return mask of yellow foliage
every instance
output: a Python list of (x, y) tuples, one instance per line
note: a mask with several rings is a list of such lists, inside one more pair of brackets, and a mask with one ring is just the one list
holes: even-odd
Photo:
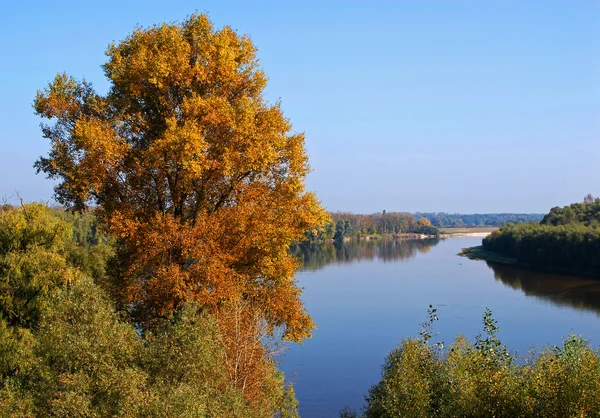
[(180, 24), (164, 24), (136, 30), (123, 41), (109, 46), (104, 71), (112, 87), (106, 96), (98, 95), (89, 85), (62, 74), (36, 96), (35, 107), (38, 114), (54, 123), (44, 128), (44, 136), (51, 141), (51, 153), (37, 162), (37, 169), (60, 181), (55, 189), (58, 201), (79, 211), (92, 201), (99, 206), (98, 214), (106, 230), (118, 238), (113, 288), (121, 303), (134, 308), (140, 323), (151, 323), (191, 300), (214, 311), (244, 302), (272, 328), (282, 326), (286, 338), (298, 341), (308, 336), (314, 326), (300, 300), (300, 291), (293, 278), (298, 263), (286, 253), (290, 243), (304, 239), (304, 232), (328, 219), (314, 195), (304, 189), (304, 180), (309, 170), (303, 135), (292, 133), (290, 122), (284, 117), (279, 104), (271, 105), (261, 97), (267, 78), (259, 66), (251, 40), (227, 27), (216, 31), (205, 15), (193, 15)]
[(424, 218), (419, 219), (419, 225), (423, 227), (426, 227), (431, 226), (431, 221), (429, 219), (422, 217)]

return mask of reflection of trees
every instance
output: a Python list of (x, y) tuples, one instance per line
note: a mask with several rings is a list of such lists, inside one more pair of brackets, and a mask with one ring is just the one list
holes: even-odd
[(383, 262), (401, 260), (413, 257), (419, 252), (426, 253), (433, 246), (439, 243), (439, 239), (431, 239), (401, 240), (392, 240), (388, 239), (351, 241), (342, 243), (330, 244), (318, 244), (302, 243), (292, 245), (290, 250), (293, 255), (298, 258), (301, 263), (301, 270), (317, 270), (331, 263), (345, 263), (355, 261), (377, 259), (385, 261)]
[(496, 279), (516, 290), (521, 290), (528, 296), (533, 296), (553, 303), (557, 305), (568, 306), (583, 310), (593, 311), (600, 315), (600, 280), (588, 279), (584, 278), (544, 273), (485, 261), (493, 271)]

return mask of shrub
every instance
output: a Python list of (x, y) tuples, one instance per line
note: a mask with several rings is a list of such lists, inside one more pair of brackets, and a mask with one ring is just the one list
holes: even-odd
[[(492, 417), (600, 417), (600, 352), (593, 350), (586, 341), (573, 335), (567, 338), (561, 346), (547, 349), (528, 360), (512, 357), (497, 337), (498, 327), (489, 310), (483, 315), (484, 336), (478, 336), (474, 344), (463, 336), (458, 336), (446, 352), (429, 343), (431, 337), (432, 311), (430, 307), (430, 320), (423, 325), (420, 339), (406, 339), (388, 355), (383, 367), (382, 380), (369, 390), (363, 417)], [(351, 416), (352, 411), (344, 410), (342, 416)]]

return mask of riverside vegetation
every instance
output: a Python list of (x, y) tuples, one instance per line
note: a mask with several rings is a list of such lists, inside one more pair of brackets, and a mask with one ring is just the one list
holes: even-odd
[(397, 212), (384, 212), (372, 214), (356, 214), (348, 212), (341, 212), (329, 213), (331, 221), (321, 226), (315, 226), (309, 229), (306, 233), (307, 242), (312, 244), (327, 241), (331, 241), (342, 242), (346, 239), (355, 238), (389, 236), (404, 236), (413, 234), (426, 235), (432, 237), (439, 237), (439, 232), (438, 228), (434, 227), (428, 219), (424, 218), (417, 219), (415, 216), (409, 213)]
[(508, 223), (538, 222), (543, 218), (542, 214), (499, 213), (495, 214), (462, 214), (434, 213), (421, 213), (419, 212), (414, 214), (418, 218), (426, 218), (430, 221), (432, 225), (439, 228), (444, 227), (460, 228), (461, 227), (498, 227)]
[[(600, 351), (593, 350), (585, 340), (572, 334), (560, 346), (550, 347), (538, 354), (532, 353), (522, 359), (510, 353), (498, 336), (498, 326), (490, 311), (486, 310), (483, 317), (483, 335), (476, 336), (474, 343), (463, 336), (458, 336), (447, 350), (442, 342), (433, 343), (433, 323), (438, 320), (435, 308), (430, 307), (428, 320), (423, 323), (418, 338), (405, 340), (388, 355), (382, 368), (382, 380), (371, 388), (367, 397), (367, 404), (361, 416), (365, 418), (411, 417), (596, 417), (600, 415)], [(340, 412), (340, 418), (356, 418), (360, 414), (347, 408)]]
[(499, 262), (521, 264), (545, 270), (570, 272), (595, 276), (600, 276), (600, 199), (587, 195), (583, 203), (575, 203), (562, 208), (558, 207), (552, 208), (538, 224), (534, 222), (517, 224), (508, 223), (482, 240), (482, 249), (476, 247), (465, 250), (464, 254), (473, 258), (481, 258)]
[[(368, 214), (358, 214), (347, 212), (338, 212), (330, 213), (331, 221), (323, 226), (312, 228), (306, 235), (310, 243), (316, 243), (333, 240), (338, 242), (351, 238), (355, 238), (391, 236), (398, 237), (420, 235), (426, 235), (432, 237), (439, 237), (441, 228), (458, 228), (495, 227), (501, 226), (509, 222), (517, 223), (542, 220), (542, 214), (516, 214), (512, 213), (494, 214), (476, 214), (470, 215), (439, 213), (419, 213), (413, 214), (402, 212), (388, 212), (384, 210), (380, 213)], [(452, 233), (452, 229), (447, 230)]]
[[(370, 389), (362, 417), (475, 417), (484, 416), (507, 417), (596, 417), (600, 416), (600, 351), (594, 351), (581, 336), (572, 335), (558, 346), (520, 358), (510, 353), (497, 336), (498, 326), (488, 309), (483, 316), (484, 336), (477, 336), (474, 343), (459, 335), (445, 352), (442, 343), (431, 344), (433, 322), (438, 320), (435, 309), (430, 307), (428, 322), (423, 323), (419, 338), (405, 340), (388, 355), (383, 366), (381, 381)], [(465, 248), (463, 255), (505, 264), (521, 264), (543, 269), (582, 273), (596, 276), (600, 274), (600, 199), (587, 195), (583, 203), (577, 203), (561, 208), (555, 207), (538, 222), (508, 223), (484, 238), (482, 247)], [(358, 413), (346, 408), (339, 415), (344, 418), (358, 417)]]
[(153, 327), (141, 331), (118, 306), (103, 287), (107, 277), (107, 261), (115, 256), (115, 241), (99, 231), (97, 218), (88, 213), (80, 215), (50, 209), (40, 204), (27, 204), (15, 209), (6, 207), (0, 210), (0, 385), (0, 415), (5, 417), (59, 416), (66, 417), (116, 416), (129, 417), (200, 417), (204, 416), (269, 417), (277, 413), (283, 417), (298, 416), (293, 389), (285, 384), (283, 376), (263, 346), (262, 356), (252, 365), (260, 370), (260, 379), (239, 385), (227, 360), (229, 354), (225, 331), (217, 318), (195, 301), (186, 302), (169, 317), (157, 319)]

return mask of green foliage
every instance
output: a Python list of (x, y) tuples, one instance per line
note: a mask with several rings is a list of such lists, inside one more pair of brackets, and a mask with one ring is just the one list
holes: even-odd
[(68, 211), (58, 211), (54, 214), (71, 225), (73, 230), (72, 241), (67, 255), (70, 263), (98, 282), (105, 282), (106, 270), (108, 262), (115, 252), (115, 241), (100, 230), (99, 221), (93, 212), (89, 211), (80, 213)]
[(418, 213), (414, 214), (417, 219), (426, 218), (431, 221), (432, 225), (439, 227), (471, 227), (494, 226), (501, 226), (507, 223), (538, 222), (542, 219), (543, 215), (539, 214), (498, 213), (494, 214), (450, 214), (441, 212), (439, 213)]
[(0, 303), (2, 318), (0, 322), (0, 380), (3, 386), (0, 395), (0, 405), (3, 413), (14, 410), (25, 416), (45, 415), (64, 416), (136, 416), (139, 406), (140, 396), (131, 395), (143, 393), (144, 375), (136, 366), (141, 345), (138, 334), (132, 326), (121, 321), (113, 311), (110, 303), (95, 284), (69, 262), (71, 251), (79, 245), (72, 241), (73, 225), (62, 219), (59, 212), (51, 210), (40, 204), (26, 204), (16, 209), (5, 210), (0, 214), (0, 281), (2, 288)]
[(16, 209), (4, 210), (0, 213), (0, 250), (4, 255), (9, 252), (25, 252), (37, 248), (41, 248), (58, 252), (64, 251), (71, 238), (72, 230), (71, 226), (54, 215), (45, 205), (37, 203), (29, 203)]
[(80, 273), (66, 261), (66, 252), (70, 242), (72, 231), (70, 225), (54, 216), (51, 210), (40, 204), (27, 204), (17, 209), (0, 212), (0, 316), (9, 324), (29, 328), (36, 323), (50, 293), (54, 290), (65, 286), (81, 277)]
[(512, 360), (505, 346), (501, 342), (496, 335), (499, 330), (497, 326), (497, 321), (493, 319), (491, 310), (487, 307), (482, 318), (485, 339), (480, 335), (476, 336), (475, 348), (481, 352), (491, 360), (502, 363), (505, 362), (509, 362)]
[(166, 416), (190, 417), (203, 416), (241, 416), (246, 406), (241, 392), (234, 387), (228, 385), (226, 371), (223, 365), (225, 353), (219, 342), (216, 326), (208, 315), (203, 315), (195, 305), (185, 305), (171, 321), (163, 320), (147, 337), (147, 351), (144, 361), (144, 367), (151, 378), (151, 385), (155, 389), (154, 396), (148, 415), (157, 417)]
[[(231, 383), (225, 361), (225, 348), (217, 337), (219, 331), (211, 316), (194, 305), (184, 304), (171, 320), (163, 320), (143, 335), (126, 318), (115, 311), (114, 303), (91, 277), (93, 271), (82, 265), (83, 271), (73, 266), (74, 253), (83, 250), (90, 252), (103, 245), (110, 249), (110, 241), (94, 230), (93, 214), (75, 215), (51, 210), (40, 204), (28, 204), (16, 209), (4, 208), (0, 213), (0, 310), (0, 417), (60, 416), (83, 417), (267, 417), (297, 418), (297, 404), (292, 387), (285, 385), (283, 376), (271, 361), (261, 385), (265, 395), (262, 402), (248, 403), (242, 391)], [(103, 264), (98, 271), (105, 274)]]
[(349, 407), (347, 406), (341, 409), (339, 414), (340, 418), (357, 418), (358, 416), (357, 412)]
[[(346, 220), (340, 220), (336, 222), (335, 231), (335, 235), (334, 233), (333, 239), (338, 242), (342, 242), (346, 236), (351, 236), (352, 229), (351, 227), (350, 221)], [(350, 226), (348, 229), (347, 226)]]
[(139, 416), (146, 402), (145, 388), (147, 375), (139, 366), (144, 345), (132, 325), (120, 320), (103, 292), (90, 279), (84, 279), (53, 296), (47, 310), (43, 313), (36, 336), (38, 340), (36, 352), (41, 364), (30, 379), (31, 390), (36, 394), (36, 406), (39, 412), (46, 411), (53, 416), (119, 416), (128, 417)]
[[(407, 339), (388, 355), (384, 364), (381, 381), (370, 389), (363, 417), (480, 417), (484, 416), (507, 417), (600, 417), (600, 352), (592, 350), (581, 337), (570, 336), (561, 346), (546, 350), (536, 356), (518, 361), (510, 355), (497, 337), (498, 327), (489, 310), (484, 313), (483, 321), (485, 337), (477, 336), (475, 345), (463, 336), (458, 336), (445, 353), (428, 343), (432, 335), (430, 325), (436, 320), (435, 311), (430, 307), (428, 321), (420, 334), (422, 339)], [(346, 417), (356, 416), (352, 410), (342, 410), (340, 416)]]
[(575, 203), (562, 208), (555, 207), (545, 216), (540, 223), (508, 224), (495, 231), (483, 240), (482, 244), (485, 249), (514, 259), (518, 262), (541, 268), (555, 270), (565, 270), (594, 275), (600, 275), (600, 200), (588, 195), (583, 203)]
[(439, 236), (439, 232), (438, 228), (432, 225), (421, 225), (413, 231), (410, 232), (415, 232), (420, 234), (434, 236), (436, 237)]
[(485, 249), (515, 259), (519, 262), (542, 268), (558, 270), (571, 270), (595, 275), (600, 273), (600, 228), (596, 226), (586, 226), (580, 223), (575, 223), (555, 226), (547, 224), (526, 223), (528, 224), (507, 224), (484, 239), (481, 243)]
[(441, 398), (437, 392), (441, 388), (439, 380), (440, 376), (437, 358), (433, 349), (417, 340), (408, 339), (403, 341), (400, 346), (391, 352), (386, 359), (383, 369), (383, 377), (381, 382), (370, 389), (367, 399), (369, 405), (364, 416), (369, 417), (387, 417), (398, 416), (427, 417), (432, 416), (439, 407), (438, 402)]
[(0, 386), (0, 416), (3, 418), (30, 418), (35, 416), (34, 398), (32, 393), (23, 389), (20, 385), (19, 382), (13, 379), (5, 379)]
[(563, 208), (557, 207), (552, 208), (548, 214), (542, 219), (541, 224), (546, 225), (551, 225), (555, 226), (562, 225), (567, 225), (573, 223), (581, 223), (587, 226), (597, 226), (600, 222), (600, 199), (589, 196), (585, 199), (583, 203), (574, 203)]
[(217, 337), (217, 328), (210, 316), (202, 313), (194, 306), (186, 304), (173, 320), (161, 322), (152, 333), (141, 337), (132, 325), (121, 320), (102, 290), (89, 279), (84, 279), (75, 284), (54, 294), (40, 320), (39, 329), (35, 331), (34, 365), (10, 376), (4, 376), (5, 390), (0, 392), (0, 399), (9, 409), (19, 404), (33, 415), (70, 416), (175, 417), (270, 417), (279, 411), (282, 417), (295, 417), (296, 406), (293, 391), (285, 387), (281, 374), (273, 369), (271, 379), (266, 379), (263, 383), (270, 396), (264, 404), (251, 404), (246, 401), (242, 391), (229, 383), (224, 360), (225, 352)]
[[(434, 323), (439, 320), (439, 319), (436, 313), (438, 310), (431, 305), (429, 305), (428, 311), (428, 315), (427, 320), (421, 323), (421, 329), (419, 332), (420, 337), (423, 344), (427, 345), (434, 336), (433, 331)], [(441, 345), (443, 346), (443, 342)]]
[(532, 390), (538, 395), (532, 403), (532, 410), (542, 416), (570, 416), (600, 416), (600, 363), (600, 352), (590, 349), (589, 344), (579, 336), (570, 335), (564, 342), (562, 346), (547, 350), (538, 357), (529, 368), (531, 375), (529, 381)]
[(19, 374), (31, 368), (36, 360), (33, 352), (35, 339), (29, 329), (16, 326), (9, 326), (5, 320), (0, 319), (0, 377), (5, 378)]
[(312, 228), (305, 234), (309, 242), (316, 243), (326, 240), (332, 240), (340, 242), (345, 238), (360, 237), (374, 235), (396, 235), (415, 233), (435, 236), (439, 236), (439, 231), (435, 226), (429, 225), (425, 226), (418, 223), (416, 218), (412, 214), (397, 212), (384, 212), (365, 215), (346, 212), (340, 212), (330, 213), (331, 222), (321, 227)]

